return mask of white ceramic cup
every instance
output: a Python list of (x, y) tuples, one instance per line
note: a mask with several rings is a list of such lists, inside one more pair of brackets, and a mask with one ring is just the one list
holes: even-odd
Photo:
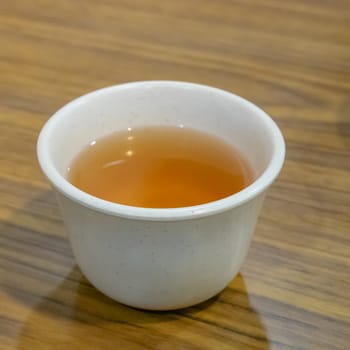
[[(135, 307), (157, 310), (176, 309), (202, 302), (223, 290), (238, 272), (247, 253), (266, 190), (278, 175), (284, 161), (285, 145), (280, 130), (268, 115), (250, 102), (233, 94), (215, 88), (191, 83), (167, 81), (145, 81), (113, 86), (92, 92), (69, 103), (52, 116), (41, 131), (37, 147), (39, 164), (56, 191), (76, 261), (84, 274), (95, 287), (117, 301)], [(226, 198), (205, 204), (189, 207), (166, 209), (150, 209), (116, 204), (97, 198), (82, 191), (72, 185), (66, 180), (67, 170), (75, 156), (92, 141), (111, 132), (146, 125), (182, 125), (204, 131), (219, 136), (234, 145), (249, 162), (255, 174), (255, 181), (242, 191)]]

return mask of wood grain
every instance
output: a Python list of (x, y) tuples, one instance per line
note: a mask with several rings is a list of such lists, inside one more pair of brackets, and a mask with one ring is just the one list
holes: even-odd
[[(97, 1), (2, 0), (0, 4), (0, 348), (5, 349), (316, 349), (350, 349), (350, 2), (346, 0), (284, 1), (203, 0)], [(257, 103), (273, 116), (283, 131), (287, 142), (287, 159), (282, 173), (267, 197), (250, 252), (239, 276), (219, 295), (206, 303), (180, 311), (157, 313), (132, 309), (112, 301), (94, 289), (76, 267), (53, 194), (37, 165), (34, 147), (40, 128), (52, 113), (69, 100), (94, 89), (122, 82), (148, 79), (174, 79), (208, 84), (232, 91)]]

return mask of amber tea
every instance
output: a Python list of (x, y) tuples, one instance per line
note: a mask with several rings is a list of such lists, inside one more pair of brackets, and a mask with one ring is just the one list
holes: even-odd
[(79, 189), (104, 200), (132, 206), (152, 208), (173, 208), (197, 205), (221, 199), (242, 190), (253, 181), (252, 173), (246, 160), (228, 143), (222, 139), (204, 132), (184, 127), (155, 126), (130, 129), (116, 132), (100, 139), (91, 142), (75, 159), (68, 170), (68, 180)]

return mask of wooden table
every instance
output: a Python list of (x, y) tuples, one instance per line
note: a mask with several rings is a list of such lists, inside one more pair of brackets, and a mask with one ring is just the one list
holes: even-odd
[[(227, 0), (179, 0), (173, 1), (111, 0), (97, 1), (1, 0), (0, 7), (0, 304), (0, 349), (318, 349), (350, 349), (350, 2), (346, 0), (327, 1)], [(148, 79), (184, 80), (212, 85), (235, 92), (258, 104), (274, 117), (284, 133), (287, 144), (287, 159), (281, 175), (269, 192), (249, 254), (240, 273), (220, 295), (200, 305), (176, 312), (146, 312), (126, 307), (104, 296), (90, 285), (76, 266), (53, 193), (38, 167), (35, 154), (36, 140), (40, 129), (52, 113), (68, 101), (91, 90), (118, 83)]]

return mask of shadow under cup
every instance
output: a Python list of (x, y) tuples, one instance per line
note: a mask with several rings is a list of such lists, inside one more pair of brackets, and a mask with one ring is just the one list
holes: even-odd
[[(154, 310), (174, 309), (189, 306), (208, 299), (222, 290), (238, 272), (247, 252), (262, 203), (265, 191), (277, 176), (283, 164), (285, 149), (283, 138), (276, 124), (259, 108), (236, 95), (211, 87), (189, 83), (165, 81), (149, 81), (119, 85), (95, 91), (79, 98), (66, 105), (52, 116), (41, 131), (38, 142), (38, 158), (43, 171), (56, 191), (75, 257), (79, 266), (90, 282), (107, 295), (127, 305)], [(196, 206), (170, 209), (157, 209), (126, 206), (102, 200), (81, 191), (66, 181), (67, 168), (80, 151), (92, 141), (115, 131), (136, 127), (152, 125), (177, 126), (182, 125), (221, 137), (234, 146), (249, 163), (255, 175), (255, 181), (240, 192), (220, 200)]]

